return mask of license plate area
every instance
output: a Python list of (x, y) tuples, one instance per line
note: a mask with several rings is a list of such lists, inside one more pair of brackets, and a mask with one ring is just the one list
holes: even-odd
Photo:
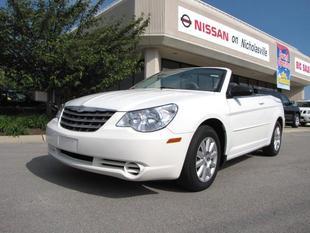
[(78, 144), (78, 140), (76, 139), (64, 136), (59, 136), (58, 139), (58, 144), (61, 149), (66, 150), (73, 152), (77, 152)]

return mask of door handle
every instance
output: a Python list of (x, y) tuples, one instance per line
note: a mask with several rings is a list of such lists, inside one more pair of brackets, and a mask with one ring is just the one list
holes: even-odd
[(264, 105), (265, 103), (264, 102), (260, 102), (259, 105)]

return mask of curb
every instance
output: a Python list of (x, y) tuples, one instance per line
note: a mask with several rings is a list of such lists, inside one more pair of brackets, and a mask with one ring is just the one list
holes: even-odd
[(21, 136), (14, 137), (12, 136), (0, 136), (0, 144), (27, 144), (42, 143), (46, 143), (46, 135), (23, 135)]

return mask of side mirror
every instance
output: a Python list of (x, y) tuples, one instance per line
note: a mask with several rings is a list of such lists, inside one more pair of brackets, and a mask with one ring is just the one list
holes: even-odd
[(249, 96), (253, 94), (253, 89), (251, 87), (247, 86), (235, 85), (237, 86), (234, 86), (230, 87), (228, 93), (228, 97), (233, 98), (231, 97), (242, 96)]

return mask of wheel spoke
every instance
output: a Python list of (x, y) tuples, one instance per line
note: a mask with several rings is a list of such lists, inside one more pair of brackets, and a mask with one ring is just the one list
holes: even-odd
[(213, 152), (215, 144), (215, 142), (212, 142), (212, 144), (211, 142), (207, 151), (209, 152)]
[(204, 169), (205, 165), (204, 164), (198, 169), (197, 173), (198, 177), (201, 177), (201, 175)]
[(202, 142), (200, 146), (199, 145), (199, 150), (198, 151), (202, 153), (203, 157), (206, 153), (205, 146), (205, 142)]
[(209, 152), (210, 142), (210, 138), (208, 138), (205, 143), (205, 151), (208, 152)]
[(202, 172), (202, 177), (200, 177), (204, 180), (206, 180), (207, 175), (208, 171), (206, 170), (210, 169), (206, 166), (204, 166), (203, 173)]
[(201, 167), (204, 162), (204, 161), (205, 160), (201, 159), (197, 161), (196, 162), (196, 168), (197, 168)]

